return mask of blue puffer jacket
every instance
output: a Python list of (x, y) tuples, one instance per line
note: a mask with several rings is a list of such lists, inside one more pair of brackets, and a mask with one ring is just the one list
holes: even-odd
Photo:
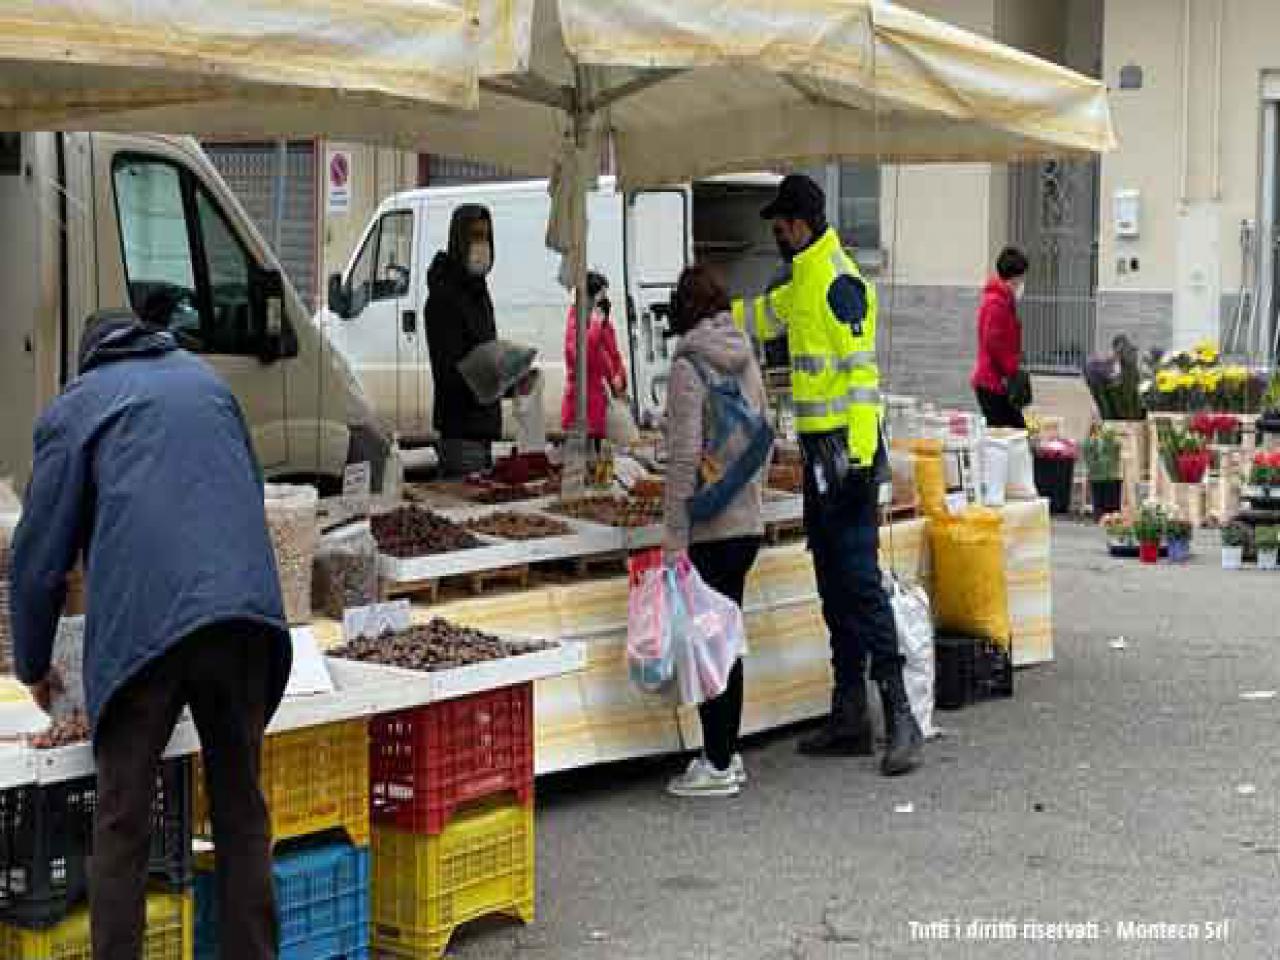
[(36, 428), (34, 466), (22, 519), (13, 542), (11, 600), (15, 672), (23, 683), (39, 682), (49, 669), (57, 623), (65, 598), (65, 577), (84, 552), (88, 611), (83, 670), (89, 718), (95, 729), (114, 693), (128, 680), (198, 628), (231, 619), (263, 623), (275, 637), (272, 710), (278, 705), (290, 670), (291, 649), (265, 517), (260, 475), (238, 404), (226, 385), (205, 363), (178, 348), (170, 333), (143, 328), (129, 315), (94, 325), (81, 352), (80, 375), (41, 416)]

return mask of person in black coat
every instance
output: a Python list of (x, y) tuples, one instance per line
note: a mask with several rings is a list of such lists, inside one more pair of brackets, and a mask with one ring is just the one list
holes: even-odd
[(433, 425), (439, 437), (441, 473), (445, 479), (457, 479), (491, 466), (491, 444), (502, 437), (501, 402), (481, 403), (460, 372), (458, 364), (478, 346), (496, 340), (495, 314), (486, 279), (493, 265), (493, 234), (491, 214), (485, 207), (471, 204), (457, 207), (451, 221), (448, 249), (437, 253), (428, 273), (429, 296), (423, 313), (434, 383)]

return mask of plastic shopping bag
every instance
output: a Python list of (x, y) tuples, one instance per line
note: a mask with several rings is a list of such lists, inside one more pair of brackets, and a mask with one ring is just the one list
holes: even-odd
[(669, 605), (676, 621), (672, 633), (678, 696), (681, 703), (692, 707), (724, 694), (732, 667), (745, 651), (745, 628), (743, 614), (738, 605), (706, 584), (686, 557), (681, 557), (674, 566), (666, 570), (667, 586), (676, 599)]
[(899, 648), (904, 657), (904, 682), (912, 710), (924, 736), (931, 739), (941, 733), (933, 724), (935, 673), (934, 631), (928, 595), (920, 585), (909, 586), (890, 575), (886, 584), (896, 624)]
[(627, 653), (628, 672), (634, 685), (645, 693), (662, 693), (671, 685), (675, 671), (672, 632), (673, 618), (670, 608), (674, 595), (668, 592), (668, 578), (662, 565), (660, 551), (656, 551), (658, 563), (632, 564), (628, 605)]

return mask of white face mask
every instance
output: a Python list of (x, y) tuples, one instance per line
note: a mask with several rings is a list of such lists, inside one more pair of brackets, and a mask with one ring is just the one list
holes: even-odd
[(1020, 300), (1023, 298), (1025, 291), (1025, 280), (1020, 279), (1012, 282), (1011, 287), (1016, 300)]
[(484, 277), (491, 271), (493, 261), (491, 245), (487, 242), (479, 241), (471, 244), (468, 252), (467, 269), (474, 277)]

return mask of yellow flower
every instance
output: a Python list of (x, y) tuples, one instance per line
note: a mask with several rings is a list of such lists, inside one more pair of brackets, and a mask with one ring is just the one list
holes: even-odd
[(1245, 367), (1236, 365), (1227, 367), (1223, 373), (1225, 380), (1230, 384), (1237, 384), (1245, 382), (1248, 378), (1248, 371)]
[(1212, 340), (1204, 340), (1197, 344), (1193, 349), (1193, 354), (1196, 360), (1203, 364), (1211, 364), (1216, 363), (1219, 357), (1219, 351), (1217, 346)]
[(1188, 373), (1177, 376), (1177, 385), (1179, 389), (1191, 390), (1196, 388), (1197, 384), (1197, 379), (1196, 374)]
[(1210, 393), (1217, 392), (1223, 379), (1223, 375), (1221, 371), (1216, 369), (1205, 372), (1202, 385), (1205, 390)]
[(1156, 382), (1156, 387), (1159, 393), (1172, 393), (1177, 389), (1178, 383), (1178, 374), (1170, 370), (1162, 370), (1157, 373)]

